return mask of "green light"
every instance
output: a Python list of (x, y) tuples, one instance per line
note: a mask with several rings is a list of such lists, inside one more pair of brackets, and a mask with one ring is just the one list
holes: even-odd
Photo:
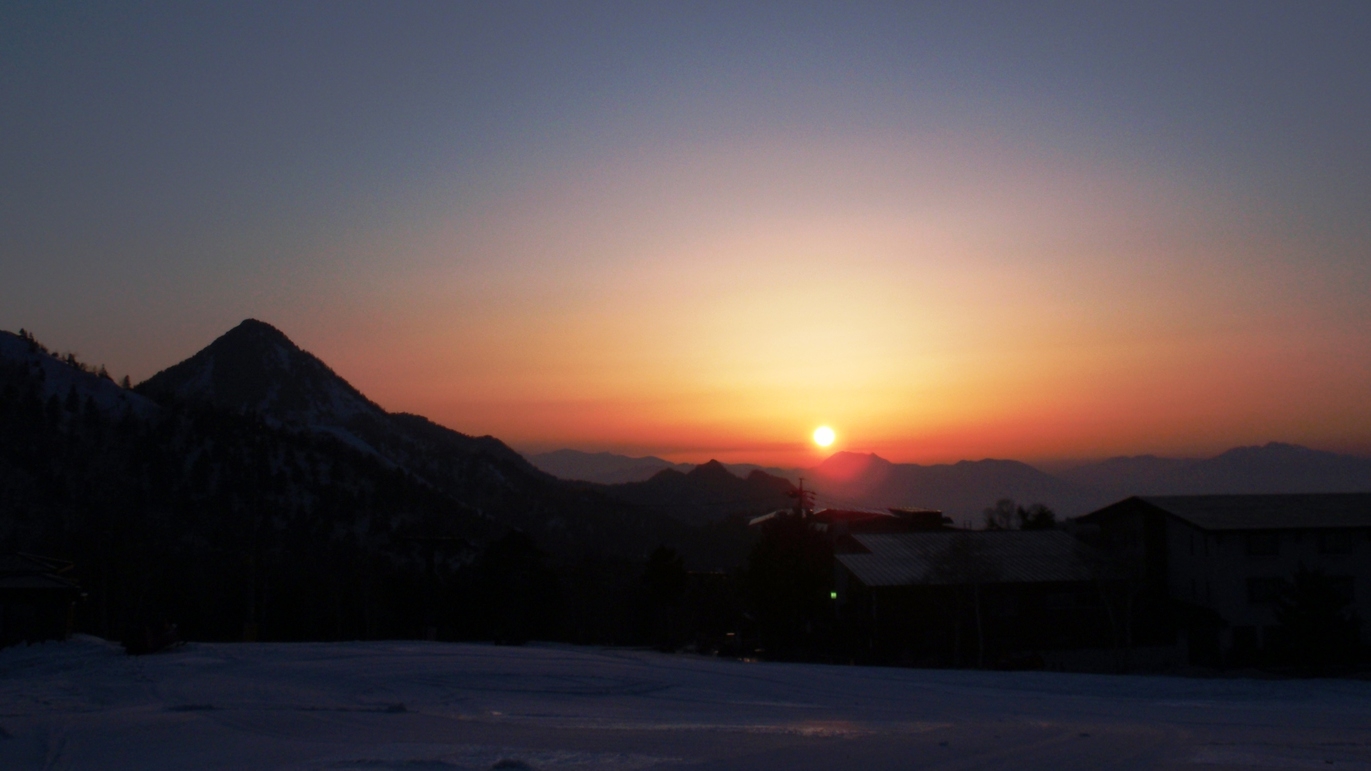
[(830, 594), (830, 599), (832, 599), (836, 600), (839, 594), (835, 591), (831, 591)]

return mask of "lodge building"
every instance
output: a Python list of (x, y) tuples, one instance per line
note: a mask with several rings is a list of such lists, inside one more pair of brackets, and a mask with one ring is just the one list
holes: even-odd
[(1183, 636), (1195, 663), (1241, 663), (1278, 645), (1279, 626), (1275, 611), (1284, 589), (1292, 584), (1301, 569), (1321, 573), (1361, 619), (1371, 619), (1371, 493), (1334, 494), (1160, 496), (1132, 497), (1074, 520), (1073, 529), (1083, 539), (1120, 560), (1134, 560), (1142, 566), (1149, 595), (1169, 598), (1173, 606), (1170, 621), (1176, 633)]

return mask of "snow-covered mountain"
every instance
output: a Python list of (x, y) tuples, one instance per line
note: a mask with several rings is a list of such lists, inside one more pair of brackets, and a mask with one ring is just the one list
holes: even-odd
[(342, 425), (361, 416), (384, 418), (385, 412), (340, 377), (318, 358), (301, 349), (272, 325), (249, 318), (188, 359), (160, 372), (141, 384), (140, 389), (173, 395), (180, 398), (207, 401), (223, 408), (247, 411), (310, 425)]
[(491, 437), (475, 438), (435, 426), (416, 416), (387, 413), (311, 353), (300, 348), (274, 326), (249, 318), (186, 360), (160, 372), (138, 386), (138, 391), (157, 397), (207, 403), (233, 412), (258, 414), (275, 425), (294, 426), (328, 434), (369, 453), (374, 453), (405, 467), (417, 462), (435, 440), (442, 442), (449, 449), (488, 454), (514, 464), (527, 466), (519, 455)]
[(89, 400), (98, 409), (115, 418), (131, 414), (136, 417), (150, 417), (158, 412), (157, 404), (143, 396), (116, 384), (106, 375), (95, 372), (77, 362), (73, 356), (62, 357), (51, 352), (31, 337), (0, 330), (0, 360), (8, 365), (26, 368), (33, 380), (41, 384), (41, 397), (44, 401), (54, 397), (64, 402), (73, 399), (82, 406)]
[(552, 550), (570, 553), (606, 552), (634, 556), (662, 542), (678, 543), (691, 540), (681, 524), (664, 515), (628, 505), (597, 490), (563, 482), (542, 471), (499, 440), (491, 436), (473, 437), (439, 425), (421, 416), (384, 411), (314, 355), (294, 344), (286, 335), (267, 323), (249, 318), (183, 362), (163, 370), (138, 386), (138, 391), (154, 398), (207, 404), (236, 413), (257, 415), (274, 425), (332, 437), (410, 473), (457, 500), (500, 522), (527, 532)]

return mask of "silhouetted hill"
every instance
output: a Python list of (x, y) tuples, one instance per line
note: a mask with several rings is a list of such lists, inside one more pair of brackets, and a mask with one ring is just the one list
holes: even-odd
[(0, 551), (34, 552), (72, 560), (90, 600), (78, 608), (78, 629), (118, 639), (175, 621), (190, 638), (347, 639), (424, 635), (517, 641), (535, 635), (590, 642), (643, 639), (634, 626), (642, 559), (660, 545), (672, 546), (694, 569), (732, 568), (745, 557), (750, 534), (736, 526), (691, 527), (660, 512), (623, 501), (590, 484), (563, 482), (534, 468), (496, 438), (466, 436), (415, 415), (386, 413), (318, 360), (268, 325), (247, 321), (187, 360), (158, 374), (136, 392), (117, 385), (101, 370), (50, 353), (32, 339), (0, 332)]
[(239, 638), (246, 622), (265, 625), (277, 639), (415, 633), (419, 598), (412, 584), (428, 567), (413, 535), (440, 535), (455, 539), (438, 566), (445, 571), (505, 529), (481, 513), (406, 472), (324, 434), (290, 429), (204, 403), (177, 401), (156, 404), (68, 361), (51, 356), (33, 341), (0, 332), (0, 550), (53, 554), (73, 561), (90, 594), (83, 629), (119, 639), (123, 633), (173, 618), (187, 633), (200, 638)]
[(736, 476), (745, 478), (755, 471), (760, 471), (770, 476), (784, 479), (796, 484), (799, 478), (806, 475), (806, 470), (801, 468), (784, 468), (743, 463), (723, 464), (728, 471)]
[(662, 470), (671, 469), (685, 473), (693, 468), (693, 464), (678, 464), (655, 456), (631, 457), (605, 452), (590, 453), (569, 449), (562, 449), (554, 451), (528, 455), (527, 459), (536, 467), (561, 479), (585, 481), (608, 485), (645, 481)]
[(46, 400), (54, 396), (65, 401), (73, 399), (83, 403), (89, 398), (99, 410), (113, 417), (122, 417), (130, 413), (135, 417), (152, 417), (160, 410), (154, 402), (116, 384), (109, 377), (81, 364), (72, 355), (64, 358), (50, 352), (35, 340), (0, 330), (0, 362), (11, 369), (12, 374), (17, 378), (21, 370), (27, 373), (24, 378), (38, 387), (40, 399)]
[(1119, 457), (1061, 472), (1062, 477), (1080, 484), (1093, 486), (1121, 497), (1128, 495), (1159, 495), (1362, 492), (1371, 491), (1371, 459), (1320, 451), (1294, 445), (1273, 442), (1264, 446), (1235, 448), (1209, 459), (1173, 459), (1151, 456)]
[(625, 501), (666, 514), (687, 523), (698, 524), (723, 519), (735, 514), (746, 515), (759, 514), (794, 504), (787, 494), (795, 488), (786, 480), (755, 469), (745, 478), (734, 475), (720, 462), (712, 460), (685, 473), (672, 469), (662, 470), (647, 481), (616, 485), (606, 488), (608, 494)]
[[(897, 464), (873, 454), (837, 452), (812, 469), (763, 469), (769, 476), (795, 482), (801, 477), (819, 494), (818, 504), (870, 508), (914, 505), (941, 509), (961, 523), (980, 526), (982, 512), (1001, 498), (1011, 498), (1022, 504), (1044, 503), (1066, 517), (1085, 513), (1130, 495), (1156, 494), (1354, 492), (1371, 490), (1371, 460), (1273, 442), (1263, 447), (1236, 448), (1210, 459), (1180, 459), (1151, 456), (1119, 457), (1052, 475), (1017, 461), (992, 459), (932, 465)], [(613, 473), (659, 475), (665, 466), (632, 466), (638, 460), (670, 465), (660, 458), (633, 459), (608, 453), (581, 453), (565, 450), (547, 454), (580, 462), (582, 477), (602, 472), (613, 479)], [(668, 506), (672, 494), (680, 494), (679, 511), (718, 500), (674, 488), (685, 484), (680, 478), (693, 467), (687, 464), (673, 464), (675, 475), (654, 481), (654, 493), (632, 492), (643, 505)], [(675, 513), (686, 522), (720, 515), (716, 505), (694, 515)], [(736, 478), (763, 467), (744, 464), (722, 465)]]
[(256, 412), (275, 419), (309, 425), (344, 425), (359, 416), (384, 417), (385, 412), (336, 374), (318, 358), (301, 349), (273, 326), (248, 318), (188, 359), (157, 373), (139, 386), (139, 390), (148, 393), (206, 402), (227, 410)]
[(638, 558), (662, 542), (675, 544), (694, 558), (707, 560), (699, 536), (665, 515), (630, 507), (596, 489), (564, 483), (538, 469), (495, 437), (473, 437), (442, 427), (420, 416), (385, 412), (308, 351), (303, 351), (273, 326), (248, 319), (185, 361), (164, 370), (137, 387), (148, 396), (210, 405), (238, 413), (257, 415), (271, 424), (330, 436), (417, 476), (448, 496), (504, 524), (526, 531), (545, 547), (566, 556), (604, 554)]
[(879, 508), (898, 506), (914, 506), (940, 509), (960, 524), (980, 526), (982, 511), (1000, 499), (1008, 497), (1024, 504), (1042, 502), (1065, 516), (1080, 514), (1109, 502), (1108, 495), (1057, 478), (1018, 461), (1000, 460), (963, 461), (940, 465), (895, 464), (876, 455), (838, 452), (811, 470), (807, 477), (807, 485), (817, 490), (823, 503)]
[[(571, 449), (563, 449), (544, 453), (527, 455), (528, 460), (538, 468), (562, 479), (585, 481), (611, 485), (645, 481), (666, 468), (686, 473), (697, 466), (689, 463), (676, 463), (654, 456), (634, 457), (605, 452), (589, 453)], [(734, 476), (745, 477), (758, 470), (770, 475), (794, 481), (806, 472), (801, 469), (784, 469), (753, 464), (722, 464)]]

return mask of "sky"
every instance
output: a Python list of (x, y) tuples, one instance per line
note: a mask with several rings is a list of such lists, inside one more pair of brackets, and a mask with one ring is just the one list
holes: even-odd
[(1272, 440), (1371, 455), (1371, 45), (1371, 5), (1364, 3), (405, 3), (7, 3), (0, 15), (0, 325), (139, 381), (190, 355), (246, 317), (272, 323), (388, 410), (420, 413), (466, 434), (492, 434), (525, 451), (568, 448), (802, 466), (824, 455), (808, 438), (817, 425), (833, 426), (837, 448), (922, 463), (993, 457), (1049, 462), (1144, 453), (1193, 457)]

